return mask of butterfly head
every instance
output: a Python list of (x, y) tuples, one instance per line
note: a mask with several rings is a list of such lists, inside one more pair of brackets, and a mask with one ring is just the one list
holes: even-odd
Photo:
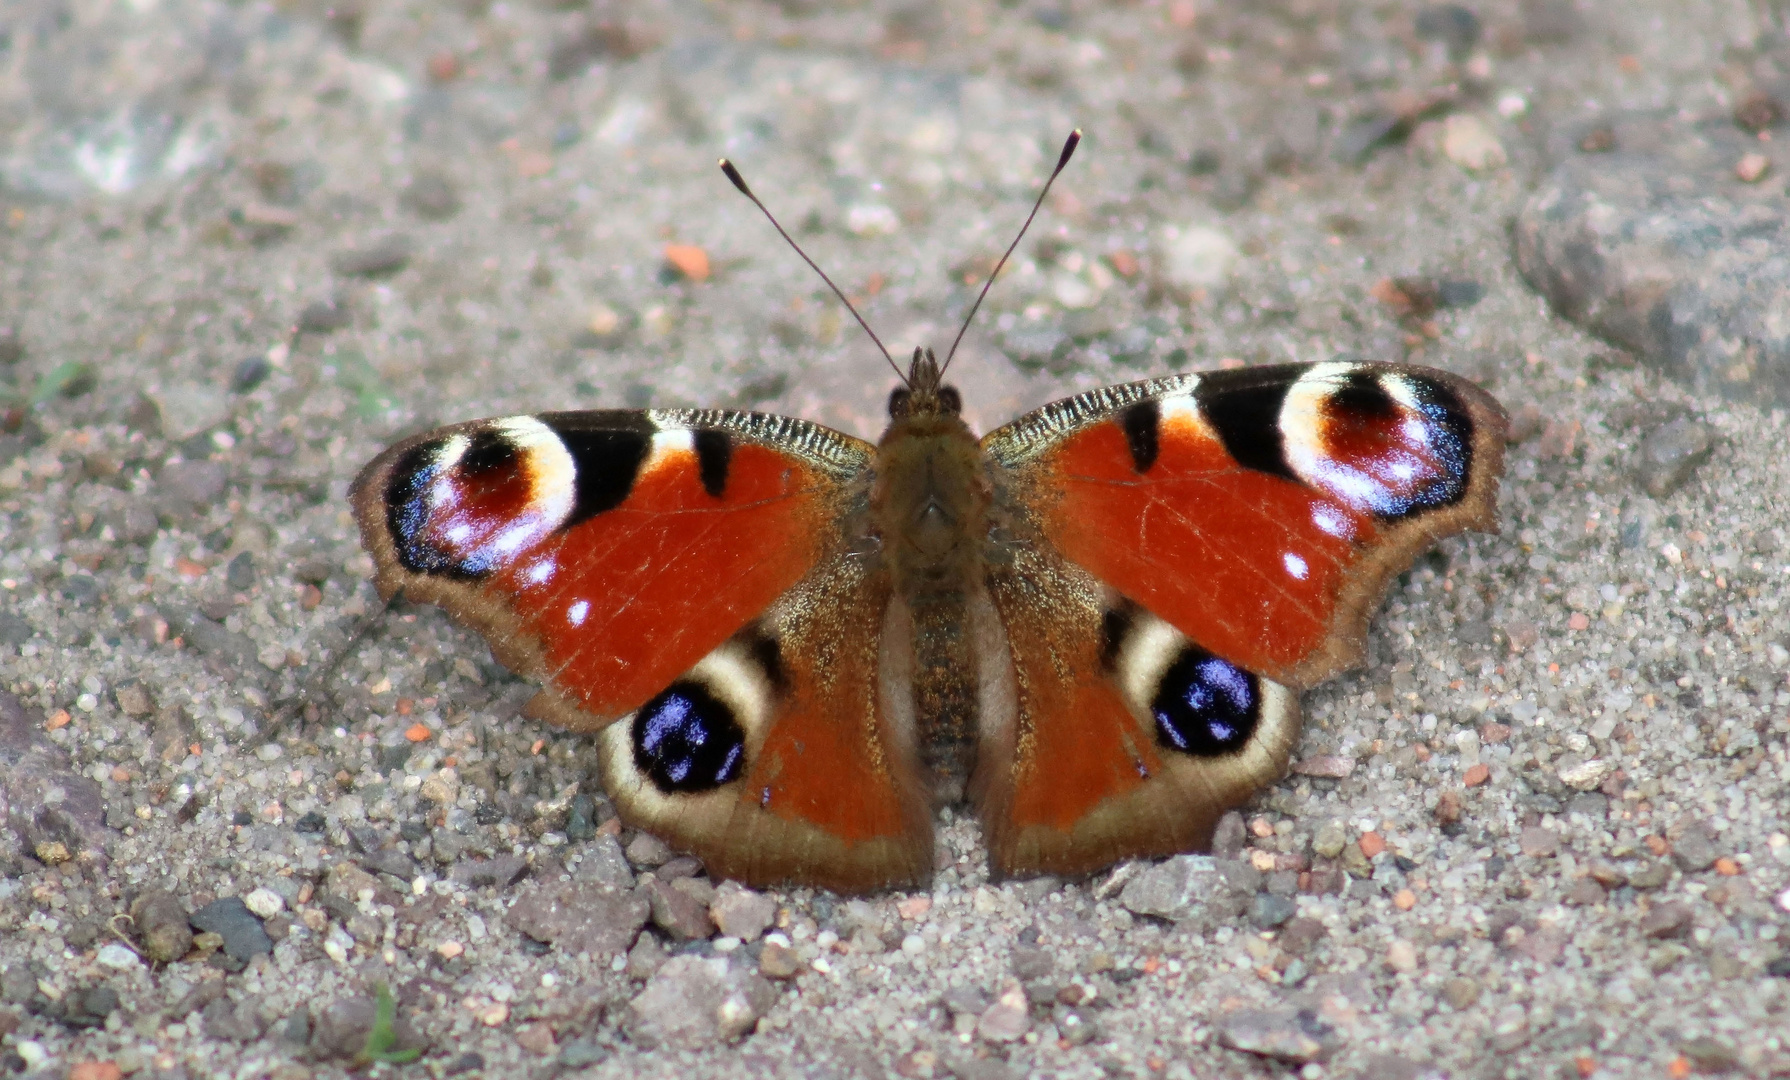
[(891, 419), (930, 415), (959, 415), (962, 405), (960, 392), (953, 386), (943, 384), (941, 366), (932, 350), (916, 347), (912, 361), (903, 385), (896, 387), (890, 394), (889, 411)]

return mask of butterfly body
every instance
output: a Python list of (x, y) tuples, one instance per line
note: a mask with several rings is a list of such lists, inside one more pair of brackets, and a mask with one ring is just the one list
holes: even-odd
[(1359, 660), (1367, 619), (1391, 576), (1439, 536), (1493, 525), (1505, 417), (1491, 397), (1457, 377), (1424, 368), (1336, 363), (1183, 375), (1105, 388), (1048, 405), (978, 440), (928, 352), (892, 397), (890, 426), (875, 446), (789, 417), (691, 410), (571, 413), (477, 421), (422, 435), (390, 448), (363, 471), (353, 494), (381, 592), (438, 603), (486, 636), (501, 661), (544, 682), (534, 713), (597, 740), (602, 784), (625, 821), (703, 858), (712, 873), (760, 884), (794, 881), (854, 892), (924, 883), (933, 871), (932, 815), (937, 805), (967, 801), (982, 820), (995, 876), (1086, 873), (1124, 857), (1193, 850), (1208, 844), (1217, 816), (1281, 773), (1299, 731), (1298, 691)]

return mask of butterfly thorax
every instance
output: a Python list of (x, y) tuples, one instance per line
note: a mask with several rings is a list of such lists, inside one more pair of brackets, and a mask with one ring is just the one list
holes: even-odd
[(957, 802), (973, 763), (976, 734), (974, 673), (977, 667), (967, 610), (983, 579), (983, 546), (992, 494), (986, 455), (956, 410), (956, 390), (937, 385), (935, 371), (897, 392), (891, 403), (892, 420), (877, 448), (869, 511), (895, 596), (894, 617), (907, 622), (904, 637), (911, 651), (912, 696), (918, 745), (938, 802)]

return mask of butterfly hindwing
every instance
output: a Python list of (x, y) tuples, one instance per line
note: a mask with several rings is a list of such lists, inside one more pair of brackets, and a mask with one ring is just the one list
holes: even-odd
[(1469, 528), (1492, 528), (1506, 425), (1502, 408), (1478, 387), (1445, 372), (1404, 366), (1324, 363), (1185, 375), (1098, 390), (1045, 407), (985, 437), (982, 444), (1006, 471), (1009, 505), (1059, 553), (1220, 657), (1288, 686), (1307, 687), (1359, 661), (1368, 617), (1390, 578), (1438, 538)]
[(510, 668), (548, 681), (539, 709), (560, 726), (590, 731), (638, 707), (756, 618), (839, 546), (870, 455), (867, 444), (802, 421), (756, 414), (679, 410), (549, 413), (471, 422), (419, 435), (389, 448), (363, 470), (352, 491), (364, 543), (374, 557), (379, 592), (438, 604), (485, 635), (495, 654)]
[(984, 709), (975, 794), (996, 877), (1086, 873), (1126, 857), (1169, 854), (1206, 847), (1220, 815), (1280, 773), (1298, 733), (1299, 713), (1296, 693), (1199, 648), (1171, 626), (1114, 593), (1088, 574), (1039, 545), (1019, 547), (1010, 566), (990, 574), (990, 590), (1005, 627), (1014, 686)]
[(818, 570), (757, 621), (706, 657), (625, 720), (597, 734), (604, 787), (628, 824), (651, 831), (679, 849), (699, 855), (711, 873), (759, 885), (796, 881), (850, 892), (921, 883), (931, 875), (931, 808), (916, 768), (910, 720), (899, 699), (906, 687), (888, 677), (882, 625), (889, 602), (888, 578), (859, 559), (842, 555)]

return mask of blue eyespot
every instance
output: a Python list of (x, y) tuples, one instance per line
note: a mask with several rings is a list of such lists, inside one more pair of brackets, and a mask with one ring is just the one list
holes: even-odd
[(1241, 750), (1252, 737), (1260, 720), (1261, 693), (1258, 679), (1254, 675), (1197, 647), (1187, 646), (1163, 676), (1152, 704), (1159, 742), (1168, 749), (1203, 757), (1221, 756)]
[(703, 685), (689, 680), (674, 684), (639, 709), (632, 723), (632, 740), (636, 766), (664, 792), (698, 792), (711, 790), (739, 778), (743, 762), (745, 737), (731, 707), (714, 697)]

